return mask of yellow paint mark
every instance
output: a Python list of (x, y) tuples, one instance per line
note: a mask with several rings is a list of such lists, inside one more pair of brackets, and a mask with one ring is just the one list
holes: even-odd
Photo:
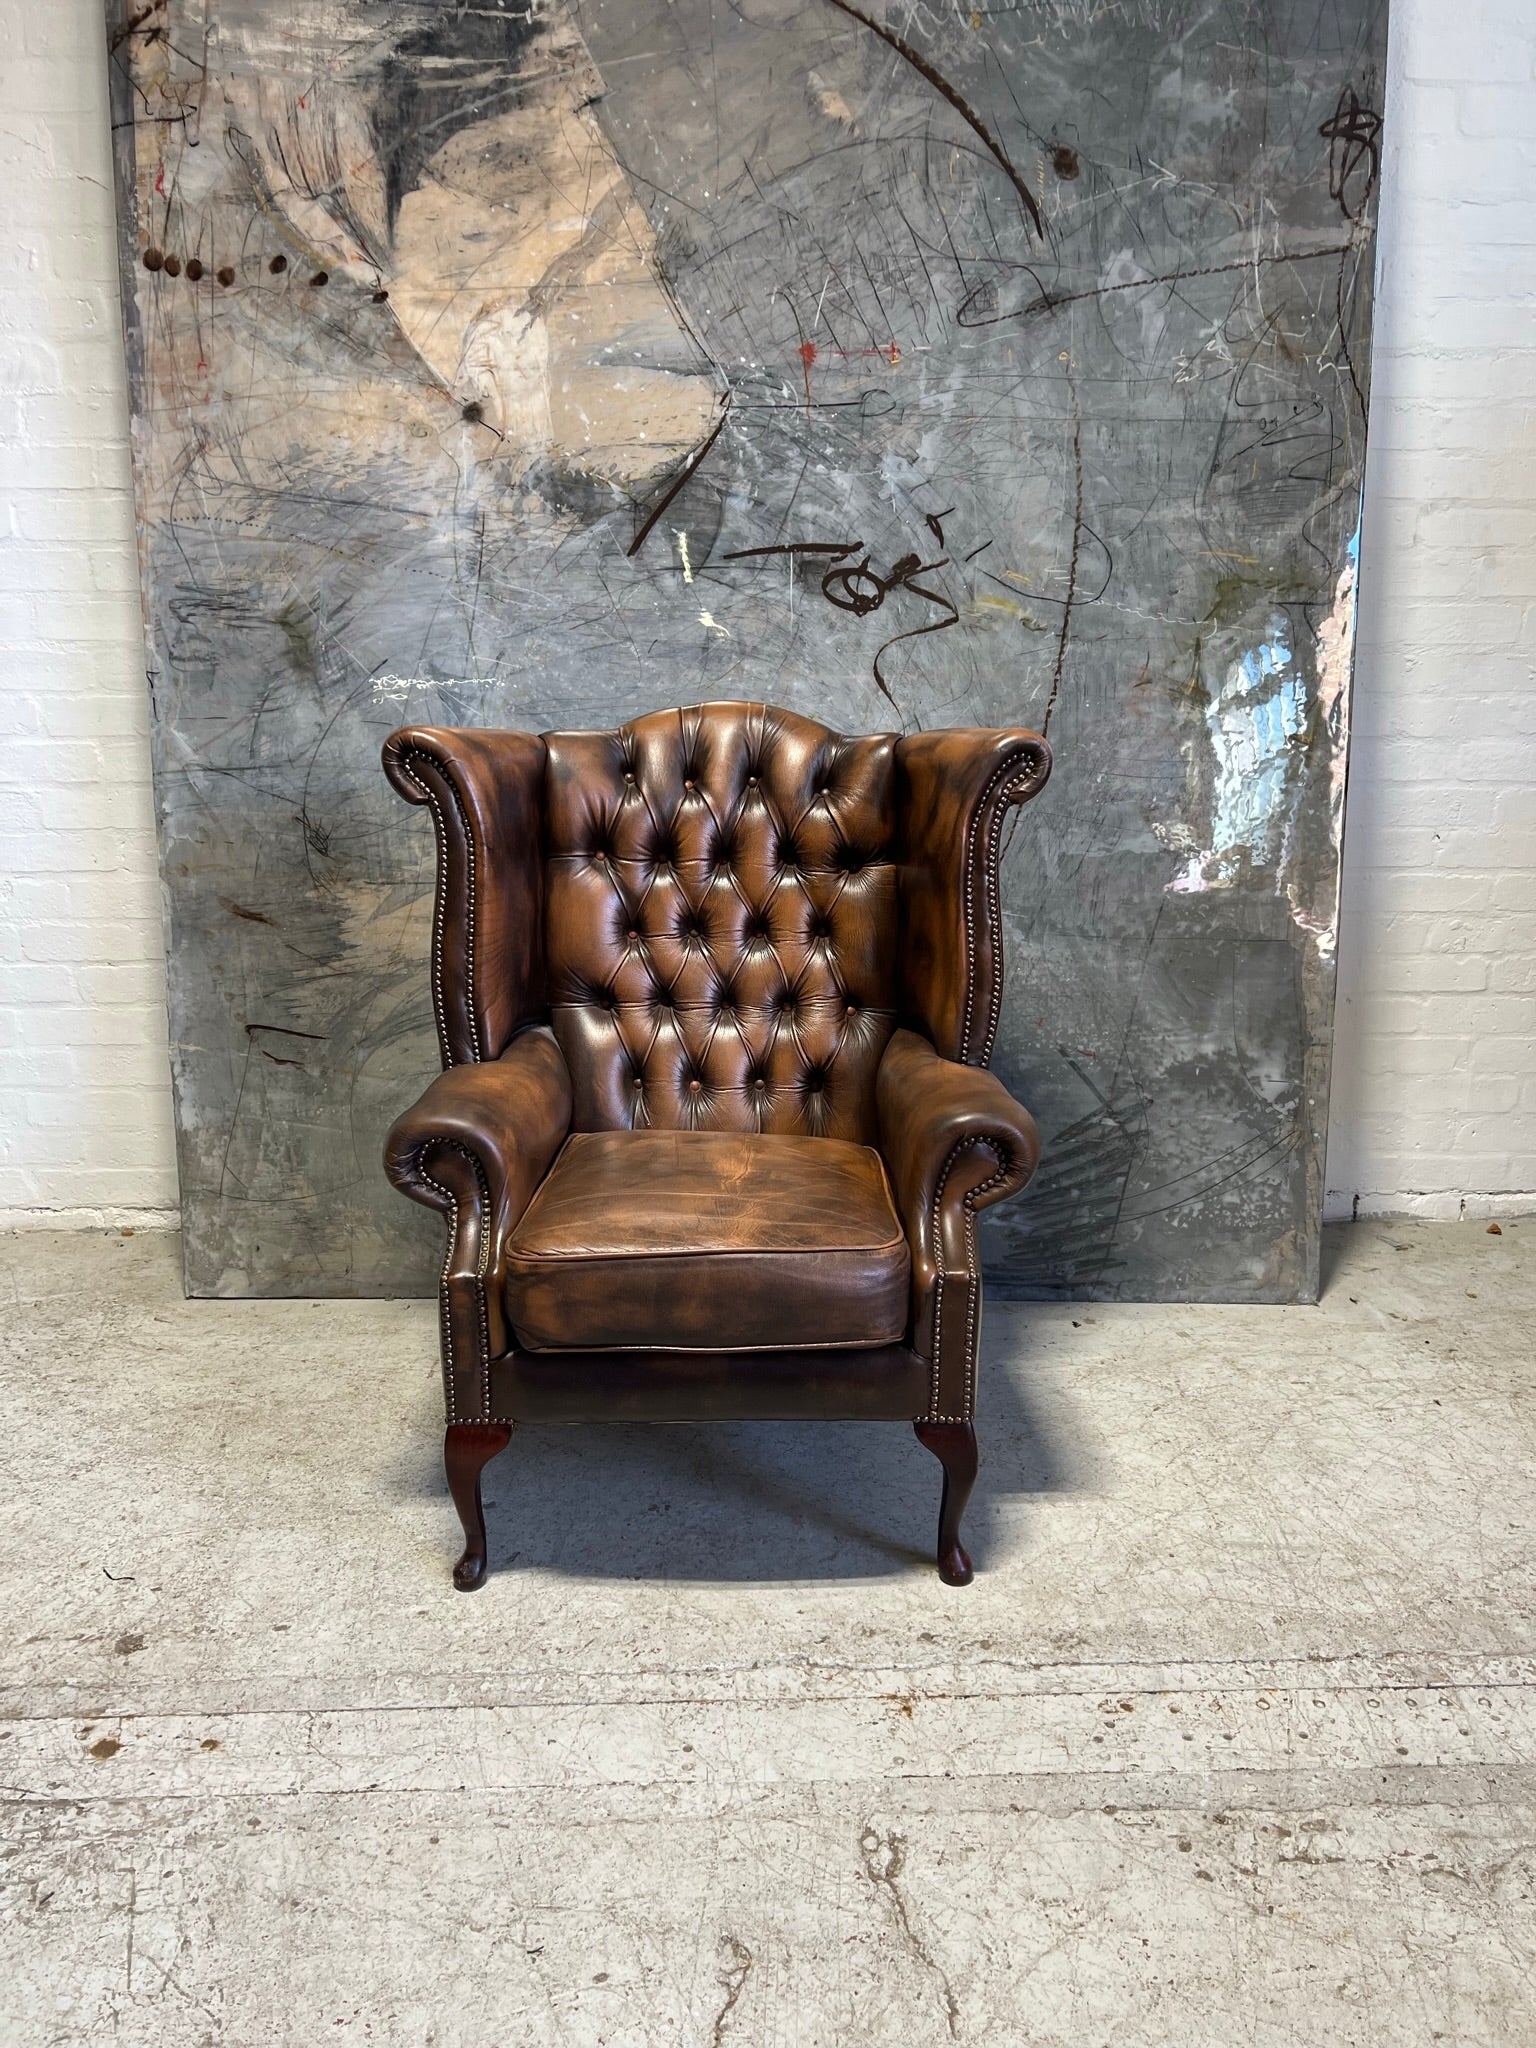
[(674, 529), (685, 584), (692, 584), (693, 579), (686, 529)]
[(723, 637), (731, 637), (728, 629), (718, 623), (713, 617), (709, 611), (705, 610), (699, 613), (699, 622), (710, 631)]
[(1017, 619), (1027, 630), (1042, 630), (1039, 620), (1030, 610), (1007, 598), (983, 594), (974, 601), (977, 607), (995, 608)]
[(1260, 558), (1232, 551), (1218, 550), (1197, 551), (1207, 558), (1229, 560), (1245, 566), (1260, 566)]

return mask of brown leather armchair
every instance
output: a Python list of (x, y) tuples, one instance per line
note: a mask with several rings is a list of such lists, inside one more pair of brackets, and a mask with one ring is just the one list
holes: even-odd
[(406, 800), (431, 808), (439, 853), (430, 976), (444, 1071), (389, 1133), (385, 1168), (397, 1188), (445, 1216), (448, 1240), (440, 1293), (448, 1481), (466, 1533), (454, 1584), (473, 1590), (487, 1574), (480, 1474), (520, 1422), (824, 1417), (908, 1420), (945, 1469), (937, 1564), (950, 1585), (973, 1576), (958, 1531), (978, 1465), (973, 1420), (981, 1290), (974, 1217), (1025, 1186), (1039, 1157), (1034, 1122), (987, 1070), (1003, 992), (998, 849), (1006, 813), (1045, 785), (1052, 757), (1044, 740), (1026, 731), (959, 730), (847, 738), (782, 709), (728, 702), (656, 713), (608, 733), (402, 729), (384, 745), (385, 772)]

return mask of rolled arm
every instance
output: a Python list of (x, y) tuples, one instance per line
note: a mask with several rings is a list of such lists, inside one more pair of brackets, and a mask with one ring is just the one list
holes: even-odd
[(440, 1289), (448, 1421), (468, 1421), (489, 1417), (489, 1360), (508, 1349), (502, 1283), (505, 1245), (568, 1133), (572, 1114), (571, 1082), (564, 1059), (548, 1026), (524, 1031), (497, 1060), (451, 1067), (437, 1077), (416, 1104), (397, 1120), (386, 1139), (385, 1170), (392, 1184), (412, 1199), (439, 1211), (448, 1223), (448, 1244)]
[(969, 1421), (974, 1409), (976, 1352), (980, 1317), (980, 1276), (974, 1227), (977, 1211), (1020, 1191), (1032, 1177), (1040, 1152), (1035, 1122), (989, 1071), (942, 1058), (928, 1040), (909, 1030), (897, 1030), (889, 1042), (876, 1080), (880, 1143), (911, 1253), (913, 1280), (912, 1345), (931, 1364), (929, 1421)]

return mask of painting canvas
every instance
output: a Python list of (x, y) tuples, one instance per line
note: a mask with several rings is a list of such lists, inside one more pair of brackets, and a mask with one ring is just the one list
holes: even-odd
[(1040, 1119), (1046, 1154), (1034, 1188), (985, 1230), (991, 1286), (1021, 1296), (1291, 1300), (1316, 1290), (1386, 20), (1378, 0), (572, 0), (109, 0), (107, 19), (188, 1283), (196, 1294), (426, 1292), (435, 1281), (436, 1229), (383, 1183), (381, 1136), (436, 1068), (425, 968), (434, 859), (428, 825), (384, 785), (378, 747), (398, 723), (602, 728), (660, 706), (739, 697), (790, 706), (848, 732), (1019, 723), (1049, 734), (1057, 773), (1018, 821), (1003, 863), (1009, 982), (994, 1067)]

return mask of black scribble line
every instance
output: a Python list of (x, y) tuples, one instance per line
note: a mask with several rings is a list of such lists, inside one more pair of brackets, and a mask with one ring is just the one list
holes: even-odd
[[(1346, 219), (1356, 220), (1367, 206), (1375, 188), (1380, 168), (1380, 138), (1383, 117), (1359, 98), (1352, 85), (1344, 85), (1333, 114), (1319, 126), (1318, 135), (1329, 143), (1329, 190)], [(1351, 207), (1348, 188), (1363, 164), (1366, 173), (1356, 203)]]
[[(1299, 1134), (1293, 1127), (1276, 1137), (1255, 1133), (1211, 1155), (1183, 1173), (1142, 1188), (1133, 1199), (1137, 1202), (1191, 1181), (1200, 1180), (1202, 1184), (1154, 1210), (1140, 1210), (1131, 1206), (1125, 1220), (1134, 1222), (1145, 1216), (1165, 1213), (1246, 1173), (1265, 1160), (1270, 1153), (1288, 1150), (1298, 1142)], [(1213, 1182), (1202, 1179), (1234, 1158), (1237, 1162), (1230, 1171)]]
[[(981, 575), (1016, 600), (1022, 596), (1037, 604), (1064, 605), (1070, 600), (1036, 588), (1025, 582), (1015, 571), (1000, 575), (984, 570)], [(1102, 552), (1104, 559), (1103, 573), (1097, 588), (1090, 593), (1074, 589), (1071, 601), (1080, 604), (1096, 604), (1102, 599), (1114, 577), (1114, 556), (1108, 545), (1085, 518), (1082, 523), (1082, 534)]]
[(1363, 418), (1367, 410), (1366, 398), (1358, 376), (1347, 334), (1346, 281), (1350, 266), (1349, 259), (1346, 255), (1340, 262), (1335, 291), (1335, 301), (1340, 353)]
[[(843, 410), (858, 410), (865, 421), (885, 416), (895, 409), (897, 402), (891, 394), (876, 387), (866, 387), (855, 398), (834, 400), (813, 400), (811, 408), (813, 413)], [(735, 409), (745, 415), (768, 415), (791, 412), (804, 415), (805, 401), (797, 398), (792, 404), (764, 402), (739, 401)]]
[(859, 551), (859, 543), (781, 543), (728, 552), (719, 559), (726, 561), (741, 560), (765, 556), (801, 555), (826, 557), (837, 560)]
[[(153, 15), (165, 12), (167, 0), (150, 0), (150, 4), (143, 6), (124, 23), (114, 31), (109, 46), (110, 51), (116, 51), (125, 40), (142, 31)], [(157, 28), (149, 31), (149, 41), (157, 38), (163, 31)]]
[(1082, 455), (1082, 420), (1080, 407), (1076, 405), (1076, 386), (1072, 383), (1074, 403), (1073, 453), (1075, 489), (1072, 540), (1066, 592), (1051, 688), (1041, 727), (1042, 738), (1047, 736), (1061, 688), (1076, 596), (1083, 532), (1084, 477)]
[[(1129, 1208), (1123, 1212), (1125, 1222), (1133, 1223), (1171, 1212), (1197, 1199), (1202, 1199), (1239, 1178), (1255, 1176), (1256, 1170), (1268, 1166), (1298, 1147), (1303, 1142), (1303, 1132), (1298, 1130), (1269, 1141), (1229, 1172), (1192, 1190), (1170, 1202), (1153, 1209)], [(1215, 1164), (1214, 1160), (1203, 1163), (1206, 1167)]]
[[(725, 406), (730, 404), (729, 379), (725, 365), (702, 333), (695, 326), (662, 263), (655, 261), (648, 265), (649, 273), (663, 295), (678, 325), (714, 370), (725, 393)], [(621, 159), (614, 157), (620, 169), (629, 176), (628, 167)]]
[(1011, 181), (1039, 238), (1045, 239), (1044, 221), (1036, 200), (1004, 149), (980, 118), (948, 80), (910, 43), (846, 0), (830, 0), (830, 4), (866, 27), (885, 42), (929, 83), (967, 123)]
[[(217, 1199), (223, 1200), (230, 1172), (229, 1161), (234, 1138), (238, 1126), (249, 1070), (250, 1059), (256, 1048), (254, 1039), (250, 1037), (250, 1027), (247, 1027), (248, 1041), (247, 1052), (241, 1068), (241, 1074), (221, 1160), (220, 1170), (216, 1192)], [(240, 1178), (236, 1175), (237, 1184)]]
[[(909, 235), (928, 284), (935, 308), (942, 317), (944, 307), (915, 229), (897, 200), (892, 200)], [(926, 322), (923, 328), (926, 334)]]
[[(1230, 262), (1100, 285), (1069, 293), (1046, 292), (1024, 306), (978, 318), (967, 316), (968, 300), (956, 314), (957, 325), (974, 328), (997, 324), (1005, 320), (1031, 318), (1074, 303), (1092, 300), (1118, 293), (1178, 283), (1209, 276), (1246, 273), (1256, 268), (1346, 256), (1358, 246), (1356, 240), (1315, 249), (1261, 254)], [(831, 4), (841, 4), (841, 0), (831, 0)]]
[(883, 657), (896, 645), (905, 640), (951, 628), (959, 622), (959, 610), (952, 600), (918, 583), (910, 575), (904, 579), (904, 587), (928, 601), (946, 609), (950, 616), (893, 636), (878, 649), (873, 662), (874, 680), (884, 696), (901, 715), (905, 716), (887, 684), (881, 666)]
[(476, 552), (474, 592), (468, 624), (468, 645), (471, 656), (477, 661), (474, 636), (480, 598), (484, 582), (486, 533), (485, 516), (483, 510), (476, 513)]
[(728, 391), (723, 402), (720, 416), (711, 432), (689, 460), (682, 471), (656, 504), (626, 551), (627, 557), (635, 557), (656, 525), (672, 502), (698, 469), (723, 431), (731, 412), (732, 396)]
[(896, 329), (882, 298), (874, 276), (871, 271), (862, 248), (856, 247), (854, 252), (872, 291), (886, 335), (894, 340)]
[[(925, 130), (923, 138), (924, 148), (924, 185), (935, 207), (951, 257), (954, 263), (960, 288), (967, 298), (971, 295), (973, 288), (966, 274), (941, 197), (934, 191), (932, 179), (928, 174), (928, 158), (933, 139), (930, 131)], [(962, 311), (966, 301), (962, 300)]]
[[(851, 290), (842, 272), (819, 237), (811, 233), (810, 238), (826, 266), (827, 282), (823, 287), (820, 302), (824, 304), (827, 289), (834, 281), (851, 315), (863, 329), (869, 346), (873, 351), (881, 347), (880, 337), (867, 318)], [(833, 335), (834, 345), (841, 349), (841, 345), (827, 321), (828, 334)], [(814, 339), (815, 323), (811, 335), (804, 339)]]

